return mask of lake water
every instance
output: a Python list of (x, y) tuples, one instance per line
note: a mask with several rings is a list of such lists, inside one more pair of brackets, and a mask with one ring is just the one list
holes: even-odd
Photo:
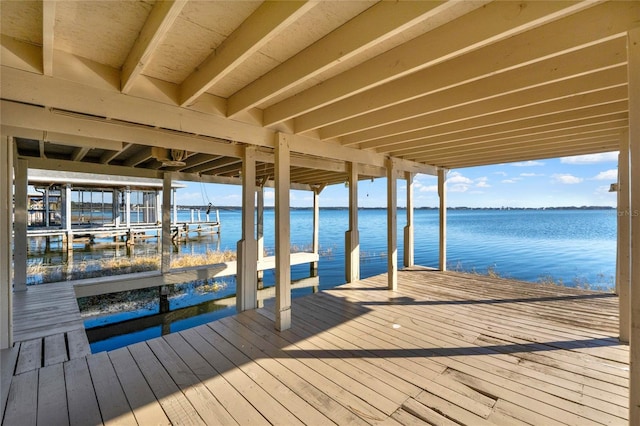
[[(609, 291), (614, 285), (616, 245), (616, 210), (598, 210), (449, 210), (448, 215), (448, 270), (486, 272), (489, 268), (501, 276), (533, 282), (553, 280), (562, 282), (566, 285), (587, 285)], [(188, 305), (202, 303), (197, 310), (191, 309), (192, 314), (178, 315), (168, 324), (164, 316), (161, 324), (146, 323), (148, 327), (92, 343), (93, 352), (110, 349), (158, 336), (169, 331), (174, 332), (233, 314), (235, 309), (216, 304), (210, 300), (235, 293), (234, 278), (224, 278), (226, 289), (213, 295), (195, 292), (170, 300), (171, 309), (178, 311)], [(320, 290), (344, 283), (344, 233), (348, 227), (348, 211), (344, 209), (320, 209), (320, 249), (319, 276)], [(386, 209), (360, 209), (359, 214), (361, 265), (361, 277), (368, 277), (386, 272)], [(415, 265), (438, 267), (438, 210), (414, 210)], [(181, 245), (178, 250), (184, 253), (200, 253), (212, 248), (234, 250), (240, 235), (241, 213), (239, 209), (220, 210), (221, 234), (218, 240)], [(291, 244), (303, 248), (312, 247), (312, 209), (292, 209), (291, 214)], [(157, 305), (137, 311), (86, 319), (85, 326), (89, 328), (157, 312)], [(274, 210), (266, 210), (264, 215), (265, 233), (265, 248), (271, 255), (274, 251)], [(398, 209), (398, 264), (402, 265), (403, 230), (406, 214), (405, 210)], [(307, 277), (310, 271), (307, 264), (292, 267), (292, 280)], [(274, 271), (265, 271), (265, 285), (273, 285)], [(191, 214), (184, 210), (178, 220), (189, 220)], [(308, 294), (310, 289), (295, 290), (293, 296)]]

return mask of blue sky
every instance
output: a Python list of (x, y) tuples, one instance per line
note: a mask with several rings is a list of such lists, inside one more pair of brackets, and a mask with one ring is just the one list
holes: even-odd
[[(447, 179), (448, 205), (452, 207), (544, 207), (567, 206), (616, 206), (616, 194), (609, 192), (609, 185), (617, 181), (617, 152), (570, 157), (451, 170)], [(205, 205), (210, 202), (216, 206), (241, 206), (241, 187), (234, 185), (220, 185), (185, 182), (187, 187), (177, 191), (178, 205)], [(386, 179), (382, 178), (372, 181), (360, 181), (359, 186), (359, 207), (386, 207)], [(415, 207), (438, 207), (437, 180), (434, 176), (417, 175), (414, 182)], [(348, 206), (348, 188), (343, 184), (326, 187), (320, 196), (320, 206)], [(312, 194), (306, 191), (291, 191), (291, 205), (297, 207), (312, 207)], [(405, 206), (406, 181), (398, 179), (398, 206)], [(265, 189), (265, 205), (273, 206), (273, 189)]]

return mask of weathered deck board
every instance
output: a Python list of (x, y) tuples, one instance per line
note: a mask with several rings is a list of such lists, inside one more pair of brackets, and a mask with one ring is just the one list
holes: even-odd
[(64, 362), (70, 359), (85, 357), (91, 353), (89, 344), (80, 314), (74, 289), (69, 282), (56, 283), (31, 286), (25, 291), (13, 293), (13, 330), (15, 342), (23, 342), (19, 345), (20, 351), (18, 361), (18, 372), (22, 372)]
[(37, 412), (37, 421), (38, 425), (62, 425), (69, 424), (69, 417), (63, 364), (59, 363), (39, 369)]
[(0, 350), (0, 418), (2, 413), (4, 413), (6, 405), (12, 378), (14, 374), (16, 366), (19, 350), (19, 346)]
[[(11, 383), (3, 425), (44, 423), (50, 419), (60, 423), (217, 424), (370, 424), (515, 425), (532, 424), (627, 425), (628, 393), (628, 347), (617, 342), (617, 297), (602, 293), (560, 287), (536, 285), (475, 275), (426, 271), (401, 271), (398, 292), (387, 291), (386, 275), (373, 277), (292, 301), (293, 329), (275, 332), (268, 308), (243, 313), (185, 331), (110, 352), (75, 358), (40, 369), (26, 357)], [(48, 342), (56, 341), (51, 359), (60, 361), (59, 337), (44, 337), (44, 357), (46, 363)], [(70, 352), (76, 331), (66, 335)], [(36, 347), (42, 339), (19, 345)]]

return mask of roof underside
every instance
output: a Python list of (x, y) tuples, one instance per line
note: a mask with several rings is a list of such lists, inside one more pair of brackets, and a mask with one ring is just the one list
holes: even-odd
[(628, 127), (626, 31), (640, 25), (640, 2), (546, 1), (491, 2), (487, 1), (307, 1), (97, 1), (5, 1), (1, 2), (3, 135), (18, 137), (18, 153), (26, 158), (57, 160), (216, 177), (230, 182), (240, 176), (242, 146), (257, 145), (257, 179), (265, 181), (273, 178), (273, 139), (277, 132), (293, 135), (291, 182), (305, 186), (343, 182), (347, 177), (344, 160), (371, 166), (360, 171), (362, 179), (385, 174), (378, 159), (392, 157), (423, 165), (454, 168), (619, 150), (621, 135)]

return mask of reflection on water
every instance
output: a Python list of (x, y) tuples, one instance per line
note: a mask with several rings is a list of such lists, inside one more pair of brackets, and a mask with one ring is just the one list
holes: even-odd
[[(180, 299), (172, 301), (172, 311), (164, 313), (149, 313), (122, 321), (101, 326), (92, 326), (96, 319), (84, 321), (91, 348), (93, 353), (114, 349), (142, 341), (201, 325), (236, 313), (236, 298), (234, 294), (213, 300), (209, 300), (188, 306), (180, 307)], [(292, 281), (292, 297), (297, 297), (318, 291), (319, 280), (318, 276)], [(275, 288), (271, 286), (258, 290), (258, 303), (261, 307), (265, 302), (275, 297)]]

